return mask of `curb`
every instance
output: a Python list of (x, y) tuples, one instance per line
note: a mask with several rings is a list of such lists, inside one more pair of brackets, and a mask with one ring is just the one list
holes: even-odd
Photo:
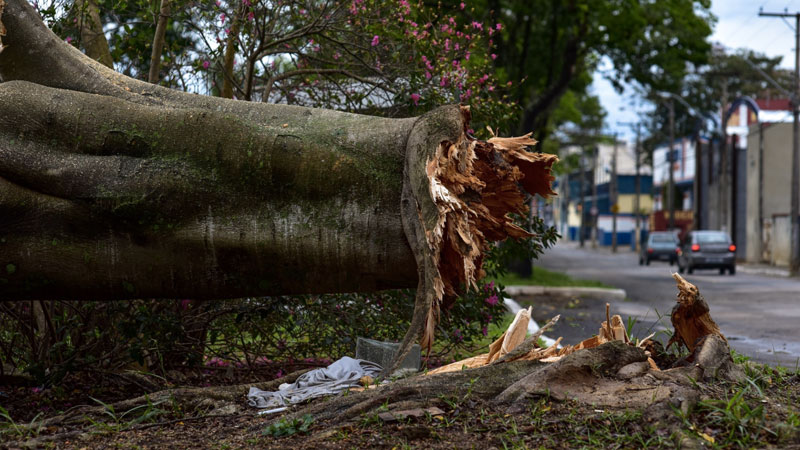
[(509, 296), (530, 295), (544, 295), (574, 297), (590, 297), (606, 300), (623, 301), (626, 297), (626, 291), (622, 289), (614, 289), (590, 287), (555, 287), (543, 286), (521, 285), (505, 286), (505, 291)]
[(782, 277), (786, 278), (790, 277), (790, 273), (788, 269), (783, 269), (775, 267), (765, 267), (751, 266), (743, 264), (737, 264), (736, 270), (740, 272), (748, 274), (763, 275), (777, 277)]

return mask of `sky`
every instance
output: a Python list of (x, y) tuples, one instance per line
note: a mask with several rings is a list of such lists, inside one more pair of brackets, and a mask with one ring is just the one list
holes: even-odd
[[(800, 0), (712, 0), (711, 11), (718, 18), (710, 41), (721, 44), (730, 49), (746, 48), (763, 53), (769, 56), (783, 56), (781, 66), (794, 69), (794, 55), (795, 39), (794, 30), (795, 18), (787, 18), (788, 23), (779, 18), (757, 16), (761, 7), (764, 12), (783, 12), (787, 9), (789, 13), (800, 12)], [(616, 132), (630, 142), (635, 138), (631, 128), (625, 125), (619, 125), (619, 122), (637, 122), (637, 111), (646, 111), (653, 108), (648, 104), (639, 102), (629, 86), (620, 96), (601, 74), (602, 70), (609, 68), (601, 65), (601, 70), (595, 73), (593, 85), (594, 92), (599, 96), (607, 114), (606, 125), (607, 131)]]

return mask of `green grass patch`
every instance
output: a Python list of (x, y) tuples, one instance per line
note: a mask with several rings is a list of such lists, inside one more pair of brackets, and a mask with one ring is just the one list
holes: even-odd
[(584, 287), (613, 288), (613, 287), (599, 281), (578, 279), (573, 278), (564, 273), (553, 271), (539, 267), (535, 267), (532, 276), (527, 278), (511, 273), (505, 275), (495, 280), (506, 286), (517, 285), (531, 285), (555, 287)]

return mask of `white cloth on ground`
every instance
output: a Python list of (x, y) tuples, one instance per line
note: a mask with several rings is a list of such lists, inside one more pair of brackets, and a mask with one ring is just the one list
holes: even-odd
[(359, 384), (359, 380), (364, 376), (376, 377), (382, 370), (381, 365), (368, 361), (355, 359), (348, 357), (343, 357), (327, 367), (315, 369), (302, 375), (293, 383), (289, 385), (281, 385), (278, 391), (264, 391), (252, 386), (247, 396), (249, 405), (258, 408), (274, 408), (302, 402), (314, 398), (326, 395), (332, 395)]

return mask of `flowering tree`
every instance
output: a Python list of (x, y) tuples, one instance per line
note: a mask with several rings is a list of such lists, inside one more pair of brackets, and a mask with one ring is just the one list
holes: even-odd
[[(188, 94), (125, 77), (85, 57), (46, 29), (25, 0), (8, 0), (0, 17), (6, 28), (0, 60), (0, 102), (9, 120), (0, 124), (0, 132), (15, 138), (0, 140), (0, 208), (13, 210), (14, 223), (0, 222), (6, 276), (0, 278), (3, 299), (124, 299), (153, 297), (211, 299), (265, 295), (366, 291), (417, 286), (414, 317), (403, 342), (410, 344), (425, 326), (425, 343), (430, 346), (441, 307), (452, 305), (462, 287), (474, 289), (477, 304), (498, 307), (497, 297), (478, 291), (484, 256), (494, 241), (532, 236), (514, 224), (508, 214), (524, 212), (523, 186), (529, 193), (550, 194), (552, 156), (528, 153), (523, 149), (534, 142), (527, 137), (478, 141), (471, 134), (469, 108), (453, 106), (437, 109), (419, 118), (389, 119), (293, 106), (236, 101)], [(255, 5), (241, 3), (227, 35), (232, 37), (213, 60), (198, 58), (190, 66), (195, 72), (215, 70), (224, 77), (221, 90), (247, 94), (246, 86), (273, 79), (270, 90), (252, 89), (265, 99), (311, 105), (326, 98), (344, 109), (369, 108), (384, 112), (422, 109), (438, 95), (472, 99), (496, 91), (490, 75), (469, 70), (479, 62), (475, 34), (488, 30), (475, 21), (461, 24), (453, 17), (419, 25), (409, 4), (399, 3), (399, 10), (370, 22), (360, 16), (373, 6), (356, 2), (343, 9), (275, 9), (277, 16), (311, 17), (308, 34), (295, 36), (277, 53), (262, 56), (279, 61), (272, 72), (251, 70), (230, 55), (247, 42), (249, 22), (257, 30)], [(364, 48), (337, 57), (353, 67), (327, 73), (321, 64), (348, 48), (335, 42), (348, 37), (349, 29), (366, 29)], [(444, 55), (419, 57), (418, 69), (401, 45), (427, 40), (446, 49)], [(325, 97), (326, 85), (352, 85), (340, 98)], [(127, 68), (140, 79), (150, 74), (133, 58)], [(163, 66), (185, 78), (185, 67), (170, 60)], [(262, 31), (252, 49), (268, 48)], [(391, 22), (412, 23), (391, 33)], [(338, 18), (339, 22), (326, 22), (325, 34), (313, 25)], [(314, 80), (323, 94), (313, 94)], [(40, 307), (43, 324), (49, 314)]]

